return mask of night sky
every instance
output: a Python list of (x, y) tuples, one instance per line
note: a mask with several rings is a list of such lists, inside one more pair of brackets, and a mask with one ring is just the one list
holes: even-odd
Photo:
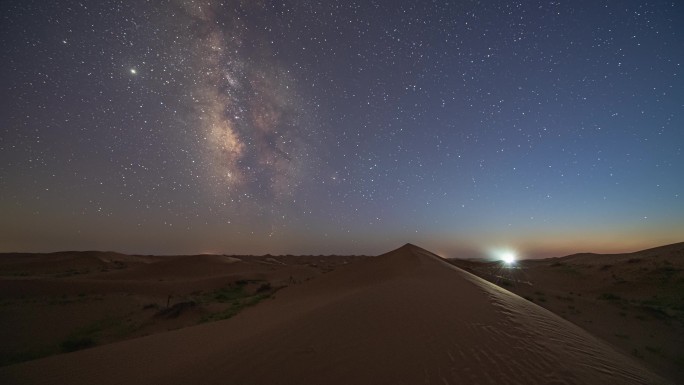
[(7, 0), (0, 2), (0, 251), (112, 250), (131, 253), (378, 254), (410, 241), (445, 256), (471, 257), (509, 248), (523, 257), (559, 256), (580, 251), (608, 252), (627, 251), (684, 240), (684, 5), (676, 1), (372, 1), (233, 0), (213, 1)]

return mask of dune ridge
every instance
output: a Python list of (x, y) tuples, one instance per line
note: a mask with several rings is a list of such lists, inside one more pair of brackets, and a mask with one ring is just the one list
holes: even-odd
[(653, 371), (675, 383), (684, 383), (684, 242), (629, 253), (609, 254), (583, 253), (557, 258), (521, 260), (510, 266), (497, 261), (449, 259), (451, 263), (545, 308), (596, 336)]
[(7, 384), (36, 384), (59, 383), (84, 384), (218, 383), (263, 384), (453, 384), (466, 383), (489, 384), (663, 384), (667, 382), (580, 328), (544, 309), (446, 262), (426, 250), (408, 244), (392, 252), (344, 266), (311, 281), (283, 289), (274, 298), (243, 312), (231, 319), (10, 366), (0, 369), (0, 382)]

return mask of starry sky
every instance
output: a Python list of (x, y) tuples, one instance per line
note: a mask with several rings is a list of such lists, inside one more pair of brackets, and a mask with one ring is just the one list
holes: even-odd
[(379, 254), (411, 241), (443, 256), (483, 256), (495, 250), (514, 250), (523, 258), (558, 256), (581, 251), (607, 252), (630, 251), (684, 240), (684, 5), (677, 1), (587, 0), (562, 1), (382, 0), (354, 1), (320, 0), (135, 0), (4, 0), (0, 10), (0, 251), (113, 250), (130, 253)]

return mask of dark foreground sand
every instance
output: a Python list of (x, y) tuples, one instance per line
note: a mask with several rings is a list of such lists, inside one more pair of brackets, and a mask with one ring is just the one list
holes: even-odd
[(303, 284), (281, 290), (276, 296), (230, 319), (0, 368), (0, 383), (7, 384), (325, 384), (658, 384), (667, 382), (645, 369), (632, 358), (621, 354), (575, 325), (526, 300), (448, 264), (429, 252), (407, 244), (398, 250), (346, 266)]

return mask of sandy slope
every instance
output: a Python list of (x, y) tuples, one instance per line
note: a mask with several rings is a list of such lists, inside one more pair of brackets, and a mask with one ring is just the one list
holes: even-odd
[(542, 308), (444, 262), (432, 254), (414, 246), (408, 245), (390, 253), (343, 267), (309, 282), (282, 290), (277, 296), (228, 320), (137, 339), (7, 367), (0, 369), (0, 383), (138, 384), (421, 384), (658, 384), (664, 381), (579, 328)]
[(87, 251), (38, 254), (0, 254), (0, 367), (95, 345), (100, 345), (191, 326), (210, 320), (227, 318), (285, 286), (295, 285), (367, 256), (230, 256), (220, 255), (138, 256), (107, 252)]
[(642, 363), (653, 371), (677, 383), (684, 383), (684, 242), (631, 253), (617, 254), (577, 254), (565, 257), (540, 260), (523, 260), (511, 267), (498, 262), (452, 260), (451, 262), (540, 305), (586, 330)]

